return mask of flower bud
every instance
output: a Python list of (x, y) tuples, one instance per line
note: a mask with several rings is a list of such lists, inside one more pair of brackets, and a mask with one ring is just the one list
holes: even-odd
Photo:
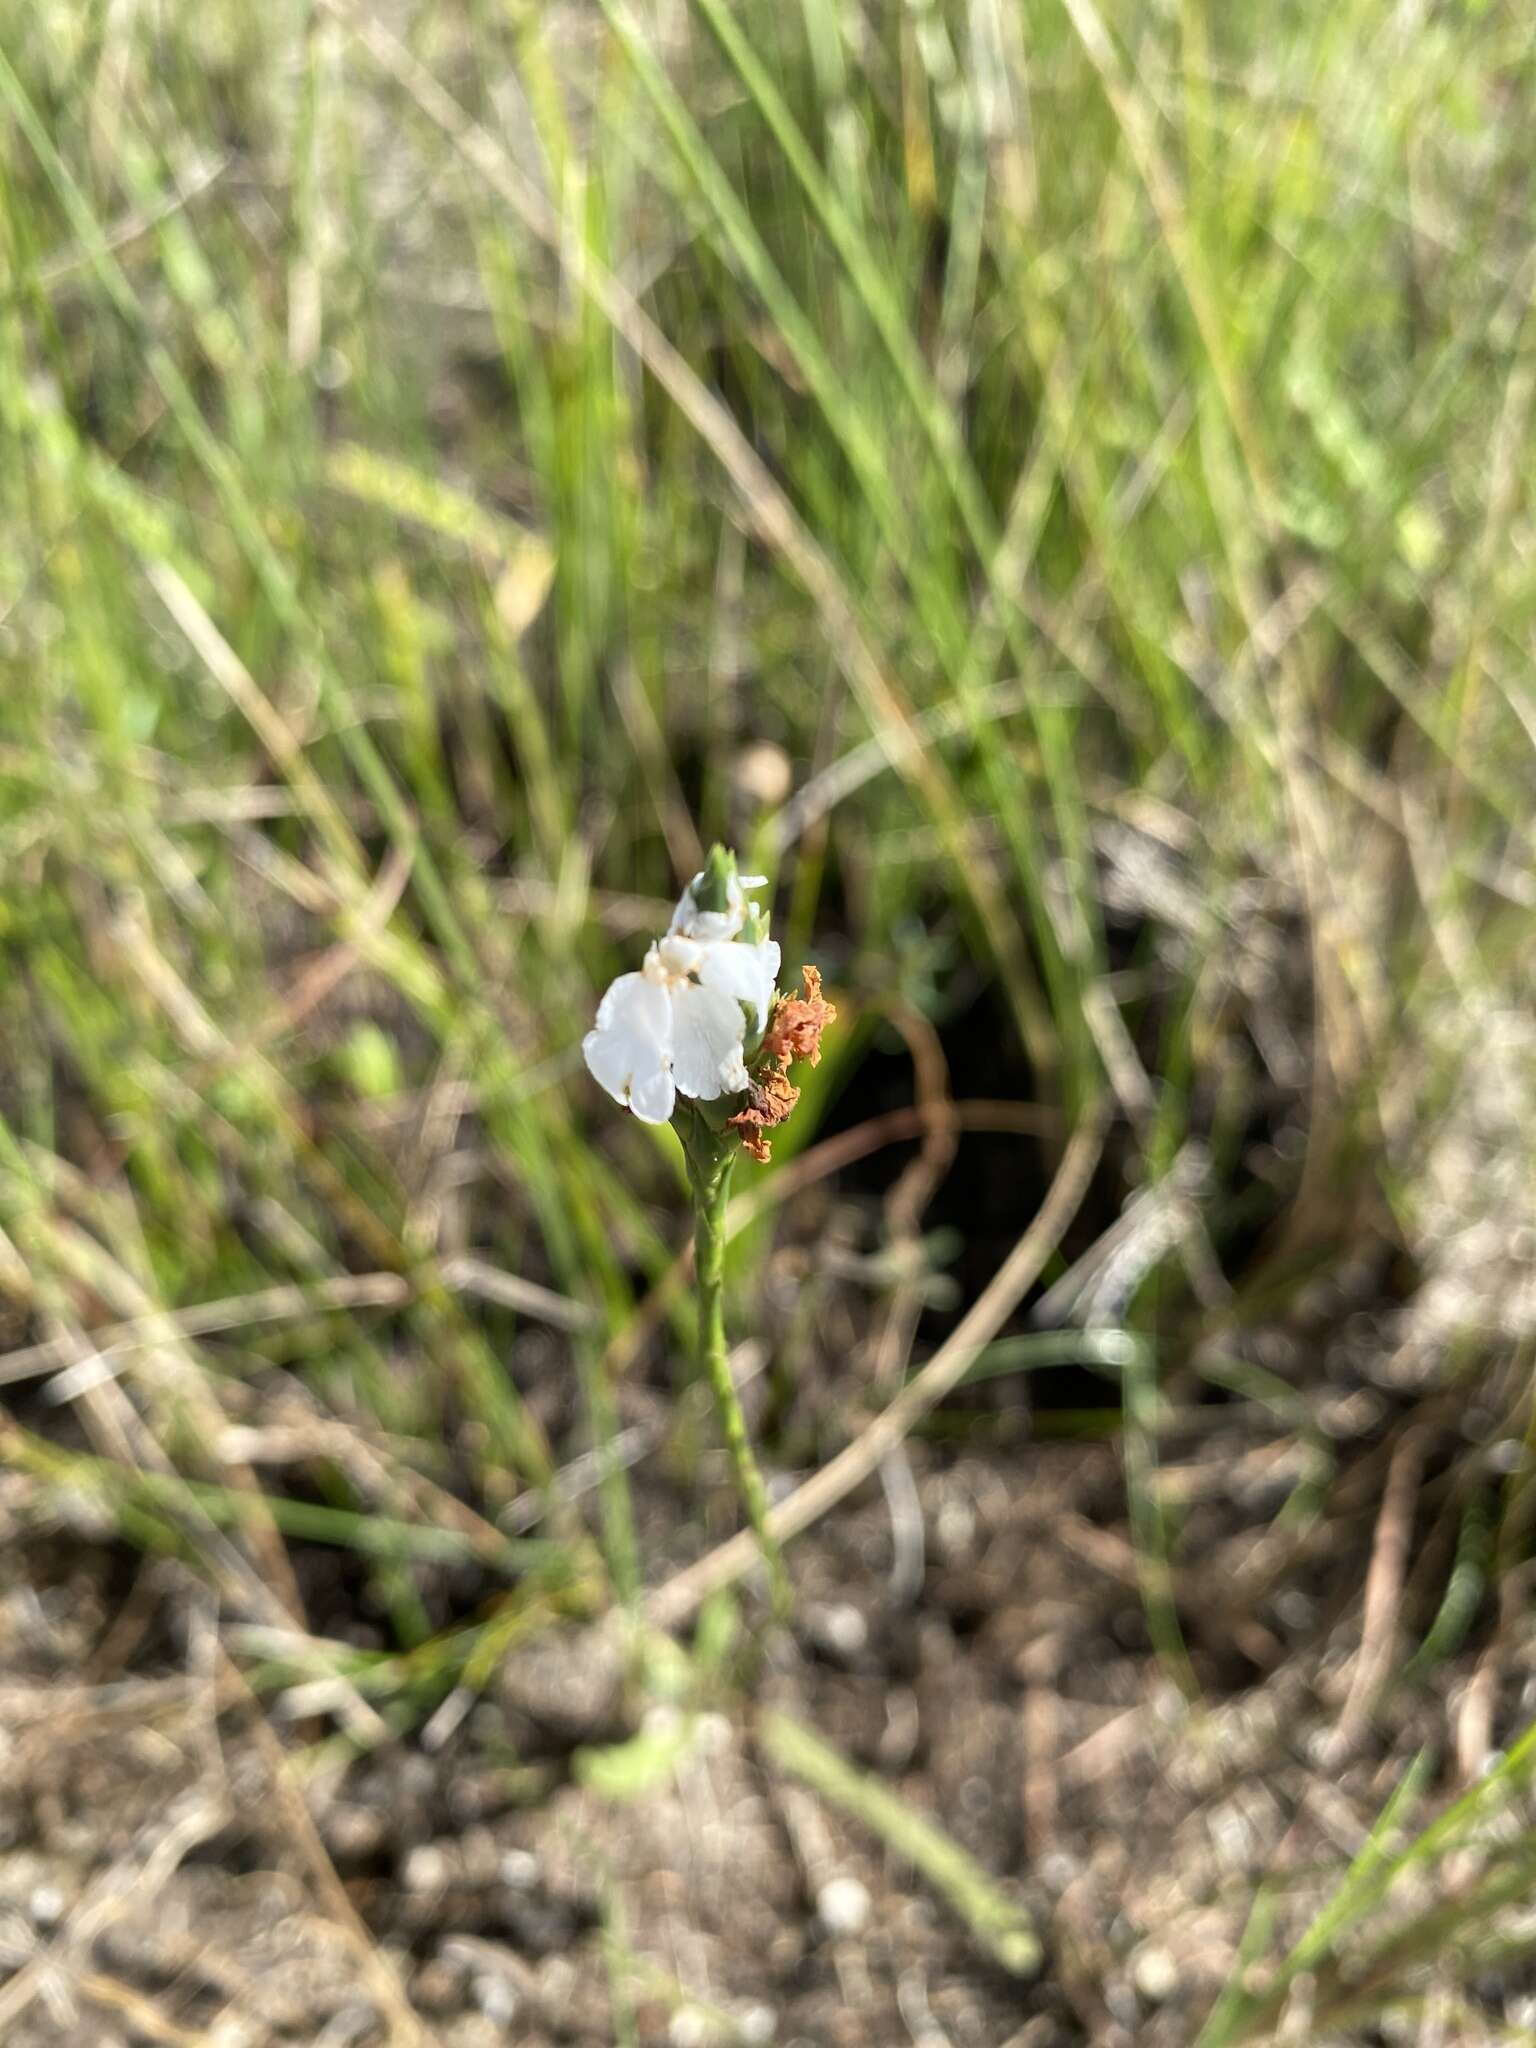
[(738, 896), (736, 855), (717, 843), (711, 847), (702, 871), (692, 884), (690, 892), (697, 910), (709, 913), (724, 913), (733, 908), (734, 901)]

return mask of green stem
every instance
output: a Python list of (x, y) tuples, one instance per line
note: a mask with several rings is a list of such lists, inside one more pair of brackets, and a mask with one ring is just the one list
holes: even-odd
[(785, 1614), (790, 1604), (790, 1586), (780, 1550), (768, 1524), (769, 1506), (765, 1485), (748, 1436), (745, 1420), (729, 1367), (724, 1318), (725, 1213), (736, 1146), (716, 1140), (701, 1122), (694, 1141), (686, 1147), (695, 1212), (696, 1283), (699, 1297), (699, 1347), (734, 1470), (736, 1486), (767, 1567), (775, 1612)]

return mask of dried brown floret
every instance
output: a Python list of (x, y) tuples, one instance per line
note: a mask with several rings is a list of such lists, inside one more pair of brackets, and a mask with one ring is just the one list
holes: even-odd
[(741, 1130), (743, 1148), (758, 1161), (766, 1162), (772, 1154), (764, 1132), (785, 1121), (797, 1103), (801, 1091), (788, 1080), (787, 1069), (792, 1059), (803, 1058), (813, 1065), (819, 1062), (821, 1032), (835, 1018), (836, 1010), (821, 997), (821, 973), (811, 965), (802, 968), (805, 997), (778, 996), (750, 1079), (746, 1105), (727, 1122)]
[(766, 1162), (772, 1154), (762, 1131), (785, 1121), (798, 1101), (800, 1092), (775, 1065), (751, 1080), (746, 1106), (727, 1122), (742, 1129), (742, 1147), (760, 1162)]
[(772, 1059), (785, 1064), (792, 1059), (805, 1059), (813, 1066), (819, 1063), (821, 1034), (826, 1025), (835, 1020), (836, 1010), (821, 997), (821, 973), (814, 966), (806, 965), (801, 970), (805, 993), (804, 997), (781, 995), (775, 1003), (764, 1040), (764, 1052)]

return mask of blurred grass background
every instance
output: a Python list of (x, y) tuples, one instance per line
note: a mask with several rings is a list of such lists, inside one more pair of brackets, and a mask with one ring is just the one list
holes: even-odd
[[(1390, 1394), (1397, 1425), (1448, 1397), (1517, 1447), (1531, 1430), (1532, 748), (1535, 34), (1525, 9), (1355, 0), (1254, 9), (1087, 0), (601, 4), (9, 5), (0, 37), (0, 1262), (11, 1394), (0, 1457), (47, 1512), (193, 1557), (240, 1614), (290, 1631), (256, 1675), (280, 1685), (341, 1658), (306, 1580), (317, 1545), (360, 1557), (378, 1630), (347, 1664), (389, 1726), (410, 1727), (549, 1613), (596, 1614), (658, 1570), (620, 1458), (585, 1507), (540, 1508), (551, 1474), (619, 1431), (621, 1378), (657, 1314), (686, 1339), (683, 1298), (650, 1296), (683, 1239), (674, 1146), (616, 1117), (579, 1064), (591, 1008), (715, 836), (770, 872), (785, 956), (823, 964), (845, 1020), (776, 1164), (890, 1100), (901, 1045), (950, 1047), (955, 1094), (1038, 1104), (1044, 1136), (965, 1213), (990, 1267), (1030, 1220), (1066, 1132), (1102, 1099), (1114, 1106), (1095, 1230), (1133, 1196), (1152, 1215), (1045, 1319), (1123, 1325), (1150, 1363), (1143, 1421), (1178, 1374), (1304, 1417), (1309, 1388), (1353, 1371)], [(1475, 1515), (1473, 1591), (1420, 1656), (1443, 1656), (1530, 1553), (1524, 1462), (1492, 1486), (1470, 1452), (1452, 1504)], [(1276, 1381), (1242, 1347), (1333, 1286), (1370, 1326)], [(1137, 1542), (1178, 1562), (1139, 1424), (1126, 1458)], [(770, 1327), (752, 1291), (774, 1228), (768, 1194), (738, 1272), (740, 1328)], [(804, 1468), (830, 1446), (788, 1425), (777, 1453)], [(815, 1295), (784, 1341), (816, 1363)], [(310, 1595), (314, 1662), (291, 1647)], [(1327, 1516), (1325, 1480), (1291, 1512)], [(681, 1387), (682, 1341), (655, 1371)]]

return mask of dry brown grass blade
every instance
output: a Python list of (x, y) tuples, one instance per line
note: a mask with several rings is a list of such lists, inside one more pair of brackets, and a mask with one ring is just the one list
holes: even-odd
[(222, 1792), (211, 1794), (202, 1788), (190, 1801), (171, 1813), (142, 1853), (129, 1852), (101, 1875), (71, 1915), (55, 1940), (33, 1957), (0, 1988), (0, 2039), (43, 1992), (51, 1972), (64, 1969), (73, 1957), (85, 1953), (93, 1941), (133, 1903), (135, 1894), (162, 1886), (197, 1845), (213, 1836), (229, 1817), (229, 1809)]
[[(417, 1297), (417, 1288), (402, 1274), (380, 1272), (339, 1276), (307, 1284), (285, 1284), (174, 1310), (153, 1311), (97, 1327), (89, 1332), (90, 1362), (98, 1377), (107, 1376), (136, 1351), (178, 1340), (193, 1339), (258, 1325), (330, 1313), (405, 1307)], [(561, 1330), (588, 1328), (592, 1313), (587, 1306), (465, 1254), (449, 1259), (430, 1279), (452, 1291), (492, 1301)], [(81, 1358), (80, 1338), (58, 1336), (0, 1355), (0, 1386), (66, 1369)]]
[(303, 743), (261, 689), (178, 572), (165, 562), (151, 561), (145, 564), (146, 576), (191, 647), (244, 718), (323, 836), (343, 870), (355, 874), (366, 871), (366, 862), (352, 828), (307, 759)]
[(1368, 1729), (1373, 1706), (1393, 1667), (1398, 1616), (1409, 1559), (1413, 1522), (1427, 1445), (1424, 1432), (1410, 1427), (1398, 1442), (1388, 1469), (1365, 1586), (1360, 1647), (1346, 1699), (1330, 1744), (1330, 1754), (1338, 1761), (1352, 1752)]

